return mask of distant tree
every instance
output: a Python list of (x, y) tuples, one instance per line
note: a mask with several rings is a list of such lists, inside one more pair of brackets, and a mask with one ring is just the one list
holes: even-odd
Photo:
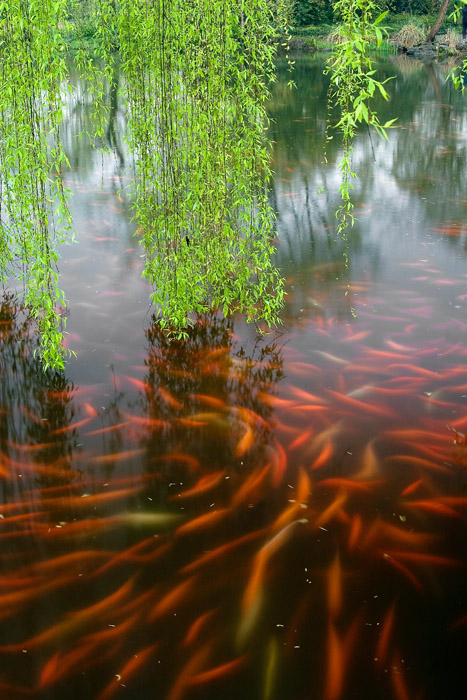
[(433, 42), (434, 39), (439, 30), (442, 23), (446, 15), (451, 0), (443, 0), (442, 4), (439, 11), (438, 16), (434, 24), (428, 33), (427, 38), (427, 42)]
[(316, 25), (323, 22), (330, 23), (333, 18), (333, 2), (330, 0), (295, 0), (294, 7), (294, 22), (296, 26)]

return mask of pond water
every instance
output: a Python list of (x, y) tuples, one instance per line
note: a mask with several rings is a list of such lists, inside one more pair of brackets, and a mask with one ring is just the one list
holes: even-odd
[(390, 77), (391, 102), (380, 106), (381, 120), (400, 117), (387, 142), (363, 131), (354, 145), (356, 223), (345, 241), (336, 236), (340, 146), (336, 136), (328, 145), (324, 162), (327, 81), (319, 57), (297, 60), (294, 92), (286, 88), (287, 72), (281, 66), (270, 104), (274, 178), (270, 199), (277, 212), (278, 263), (288, 283), (282, 329), (262, 338), (238, 316), (227, 320), (216, 313), (199, 319), (188, 341), (169, 343), (159, 332), (148, 303), (149, 286), (140, 278), (143, 262), (125, 188), (131, 176), (131, 160), (123, 143), (124, 107), (114, 100), (107, 136), (114, 150), (101, 156), (76, 135), (86, 126), (92, 104), (79, 84), (66, 109), (65, 142), (72, 169), (65, 177), (79, 243), (62, 249), (61, 282), (68, 298), (67, 343), (77, 354), (62, 376), (46, 380), (33, 358), (37, 339), (14, 294), (4, 294), (0, 314), (2, 341), (0, 399), (1, 556), (0, 601), (0, 696), (5, 698), (173, 700), (241, 697), (262, 700), (412, 699), (465, 698), (467, 689), (465, 658), (467, 623), (466, 529), (467, 503), (467, 220), (467, 101), (445, 82), (448, 67), (395, 57), (379, 64), (380, 76)]

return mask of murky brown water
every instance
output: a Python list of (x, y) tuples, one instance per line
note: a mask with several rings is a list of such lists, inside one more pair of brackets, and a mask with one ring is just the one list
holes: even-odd
[(270, 196), (278, 212), (278, 260), (288, 284), (282, 331), (261, 338), (239, 318), (202, 317), (186, 343), (167, 343), (154, 324), (125, 190), (131, 167), (122, 141), (123, 107), (114, 114), (114, 153), (103, 157), (75, 137), (90, 111), (85, 96), (69, 104), (67, 140), (73, 170), (68, 176), (79, 243), (63, 250), (60, 272), (69, 303), (68, 343), (79, 355), (53, 383), (44, 377), (32, 358), (36, 342), (14, 296), (4, 295), (0, 316), (2, 340), (0, 399), (1, 555), (0, 602), (0, 694), (1, 698), (175, 700), (245, 697), (254, 700), (465, 698), (466, 595), (467, 423), (466, 111), (465, 100), (445, 83), (446, 68), (396, 59), (381, 65), (382, 75), (394, 75), (391, 104), (382, 106), (382, 121), (399, 114), (399, 125), (387, 143), (361, 133), (355, 146), (357, 224), (347, 237), (348, 268), (344, 263), (344, 242), (335, 235), (339, 144), (332, 140), (323, 164), (326, 81), (315, 58), (297, 62), (298, 91), (290, 93), (280, 80), (271, 99), (275, 178)]

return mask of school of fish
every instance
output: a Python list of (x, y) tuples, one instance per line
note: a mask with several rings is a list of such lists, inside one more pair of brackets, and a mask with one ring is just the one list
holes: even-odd
[(345, 325), (323, 315), (311, 320), (316, 343), (306, 350), (267, 340), (249, 356), (229, 326), (214, 316), (198, 326), (187, 344), (167, 343), (154, 327), (149, 329), (146, 362), (111, 380), (124, 399), (104, 412), (98, 386), (47, 388), (27, 405), (9, 404), (2, 393), (0, 539), (2, 546), (0, 589), (0, 693), (9, 699), (73, 697), (68, 689), (90, 683), (96, 700), (155, 697), (175, 700), (237, 696), (244, 684), (255, 682), (253, 697), (269, 700), (315, 697), (324, 700), (376, 697), (397, 700), (431, 697), (423, 645), (415, 650), (407, 619), (442, 636), (448, 648), (456, 649), (467, 634), (465, 547), (467, 504), (467, 348), (440, 328), (435, 339), (421, 342), (415, 322), (395, 321), (379, 346), (368, 343), (373, 323), (363, 316)]

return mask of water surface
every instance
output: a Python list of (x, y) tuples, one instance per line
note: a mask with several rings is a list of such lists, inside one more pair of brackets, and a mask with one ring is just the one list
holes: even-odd
[(215, 313), (199, 319), (187, 343), (167, 342), (154, 322), (127, 190), (132, 166), (123, 141), (125, 109), (114, 97), (107, 136), (112, 152), (101, 156), (76, 134), (88, 120), (91, 102), (80, 85), (68, 105), (65, 138), (72, 169), (66, 176), (79, 244), (63, 249), (60, 271), (68, 300), (67, 342), (77, 353), (63, 376), (44, 377), (33, 358), (36, 338), (14, 294), (4, 294), (0, 316), (2, 339), (0, 402), (1, 481), (0, 688), (7, 698), (131, 698), (249, 698), (253, 700), (465, 698), (467, 446), (466, 302), (467, 298), (466, 155), (467, 129), (465, 99), (444, 82), (448, 68), (395, 58), (380, 65), (381, 77), (393, 75), (391, 103), (381, 105), (381, 122), (398, 114), (399, 125), (386, 142), (363, 130), (354, 144), (356, 222), (345, 241), (336, 235), (340, 147), (337, 135), (324, 150), (327, 83), (320, 58), (297, 61), (297, 91), (289, 92), (282, 68), (270, 102), (274, 179), (270, 198), (277, 212), (278, 262), (288, 283), (281, 331), (261, 337), (238, 316), (227, 320)]

